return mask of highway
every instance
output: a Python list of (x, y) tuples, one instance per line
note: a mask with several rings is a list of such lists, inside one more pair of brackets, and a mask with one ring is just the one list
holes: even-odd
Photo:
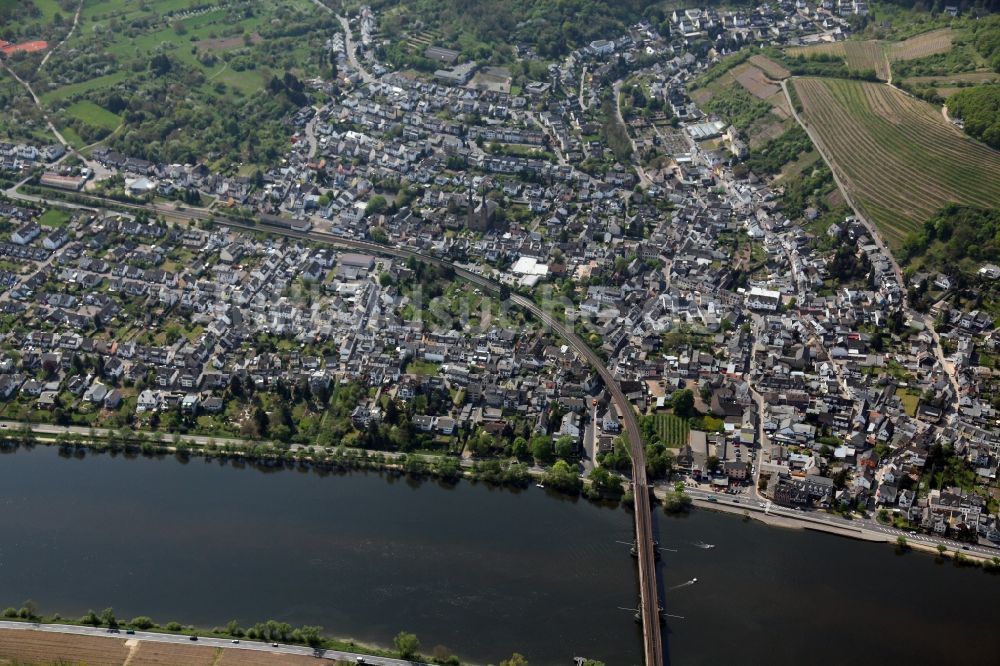
[[(533, 315), (561, 337), (599, 374), (623, 418), (623, 423), (629, 443), (633, 468), (632, 482), (635, 499), (635, 517), (645, 662), (649, 666), (658, 666), (663, 663), (664, 655), (660, 624), (660, 602), (658, 596), (650, 508), (651, 491), (646, 474), (645, 452), (638, 420), (634, 409), (623, 393), (618, 382), (602, 360), (574, 331), (526, 297), (512, 293), (509, 300)], [(411, 250), (342, 237), (319, 231), (298, 231), (284, 227), (254, 224), (221, 218), (197, 209), (182, 209), (153, 205), (147, 206), (123, 204), (128, 208), (167, 212), (173, 216), (190, 220), (215, 219), (218, 224), (245, 230), (305, 239), (320, 243), (400, 258), (411, 258), (453, 269), (457, 276), (498, 295), (505, 291), (497, 282), (439, 258)], [(97, 205), (122, 204), (97, 197), (90, 197)], [(28, 198), (12, 188), (7, 192), (17, 198)], [(30, 200), (39, 201), (41, 197), (30, 197)]]
[(0, 621), (0, 629), (46, 632), (131, 640), (199, 646), (237, 650), (248, 650), (278, 654), (306, 656), (382, 666), (430, 666), (422, 662), (333, 650), (281, 644), (276, 646), (271, 643), (241, 640), (235, 643), (229, 639), (199, 637), (197, 641), (191, 641), (191, 636), (141, 631), (137, 631), (133, 634), (111, 633), (107, 629), (84, 626), (57, 624), (42, 624), (22, 622)]

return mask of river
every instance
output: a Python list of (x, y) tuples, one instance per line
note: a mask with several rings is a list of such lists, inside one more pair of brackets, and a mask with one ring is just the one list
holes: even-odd
[[(640, 662), (640, 634), (628, 608), (636, 605), (637, 580), (626, 542), (632, 538), (631, 516), (623, 510), (566, 500), (533, 487), (517, 493), (464, 482), (449, 488), (428, 480), (418, 484), (373, 473), (326, 475), (294, 470), (268, 471), (194, 458), (187, 462), (95, 454), (68, 458), (49, 446), (0, 455), (0, 607), (34, 599), (42, 612), (76, 616), (112, 605), (120, 618), (140, 615), (210, 627), (236, 618), (244, 625), (268, 619), (323, 626), (329, 634), (387, 646), (401, 629), (418, 634), (427, 655), (440, 645), (473, 662), (494, 664), (517, 650), (534, 664), (568, 664), (575, 654), (603, 660), (610, 665)], [(671, 664), (713, 664), (738, 659), (746, 663), (996, 663), (995, 635), (1000, 577), (937, 563), (930, 557), (827, 535), (770, 528), (727, 515), (698, 511), (679, 519), (656, 512), (656, 530), (664, 550), (660, 573), (669, 614), (665, 635)]]

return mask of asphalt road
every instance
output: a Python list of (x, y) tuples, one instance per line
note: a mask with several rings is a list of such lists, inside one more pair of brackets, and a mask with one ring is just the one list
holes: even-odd
[(104, 628), (57, 624), (41, 624), (21, 622), (0, 621), (0, 628), (6, 629), (45, 632), (153, 642), (203, 646), (239, 650), (250, 650), (269, 653), (308, 656), (332, 660), (339, 660), (383, 666), (429, 666), (422, 662), (384, 657), (373, 656), (336, 650), (321, 650), (303, 646), (281, 645), (274, 646), (270, 643), (253, 641), (240, 641), (236, 643), (229, 639), (199, 637), (197, 641), (192, 641), (190, 636), (140, 631), (127, 635), (123, 629), (118, 633), (110, 633)]

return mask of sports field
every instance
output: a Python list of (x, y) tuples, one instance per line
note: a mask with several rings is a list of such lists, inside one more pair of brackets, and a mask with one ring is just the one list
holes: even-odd
[(946, 122), (935, 107), (884, 84), (833, 79), (803, 78), (793, 82), (804, 108), (804, 120), (815, 134), (856, 203), (881, 230), (891, 244), (897, 247), (948, 201), (986, 207), (997, 206), (1000, 201), (1000, 153), (974, 141)]
[(39, 40), (14, 44), (0, 40), (0, 52), (9, 55), (18, 51), (29, 52), (35, 52), (44, 50), (48, 48), (48, 43), (43, 40)]

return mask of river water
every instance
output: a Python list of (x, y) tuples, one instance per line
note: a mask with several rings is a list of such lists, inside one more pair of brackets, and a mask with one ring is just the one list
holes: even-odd
[[(0, 607), (35, 599), (42, 612), (76, 616), (112, 605), (120, 618), (147, 614), (162, 624), (172, 620), (200, 626), (222, 625), (234, 618), (247, 625), (268, 619), (323, 626), (329, 634), (387, 646), (401, 629), (418, 634), (427, 655), (440, 645), (475, 663), (495, 663), (519, 650), (534, 664), (569, 664), (576, 654), (603, 660), (610, 665), (641, 662), (640, 633), (628, 608), (636, 606), (637, 579), (626, 544), (632, 537), (631, 516), (624, 511), (556, 497), (535, 487), (517, 493), (464, 482), (448, 488), (431, 481), (416, 484), (371, 473), (327, 476), (295, 470), (261, 470), (195, 458), (186, 462), (94, 454), (70, 458), (47, 446), (0, 455)], [(664, 550), (660, 573), (668, 613), (684, 617), (669, 619), (665, 631), (669, 663), (681, 665), (730, 662), (782, 664), (997, 663), (1000, 577), (933, 562), (934, 558), (826, 535), (769, 528), (727, 515), (699, 511), (679, 519), (656, 513), (655, 527)]]

